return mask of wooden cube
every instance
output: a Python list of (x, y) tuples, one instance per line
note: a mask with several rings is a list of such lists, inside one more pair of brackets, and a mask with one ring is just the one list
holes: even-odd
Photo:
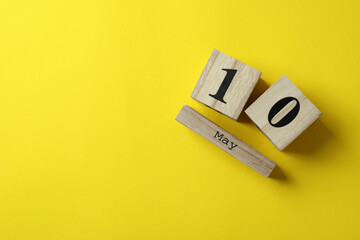
[(253, 103), (244, 111), (250, 118), (275, 146), (277, 149), (282, 150), (287, 146), (317, 119), (322, 114), (309, 99), (284, 75), (266, 91)]
[(235, 120), (237, 120), (261, 75), (261, 72), (243, 63), (242, 62), (223, 53), (218, 50), (214, 49), (191, 95), (192, 98), (229, 117)]

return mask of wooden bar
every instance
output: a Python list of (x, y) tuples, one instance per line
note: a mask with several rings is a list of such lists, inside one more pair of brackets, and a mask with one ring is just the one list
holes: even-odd
[(177, 116), (176, 120), (200, 135), (206, 139), (231, 155), (267, 178), (277, 164), (271, 160), (228, 132), (205, 117), (191, 108), (191, 107), (185, 105), (181, 110)]

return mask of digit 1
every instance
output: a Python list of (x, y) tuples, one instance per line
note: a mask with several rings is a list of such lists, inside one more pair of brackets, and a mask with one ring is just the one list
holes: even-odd
[(236, 69), (221, 69), (227, 72), (225, 77), (216, 94), (215, 95), (209, 94), (209, 96), (210, 96), (226, 104), (226, 103), (223, 98), (231, 83), (237, 71)]
[[(292, 121), (293, 121), (299, 112), (300, 108), (300, 104), (298, 100), (296, 98), (292, 97), (287, 97), (283, 98), (273, 105), (273, 106), (270, 110), (268, 116), (268, 121), (273, 127), (277, 127), (278, 128), (283, 127), (287, 125)], [(288, 104), (293, 101), (296, 101), (296, 105), (281, 119), (276, 123), (273, 124), (272, 121), (276, 114), (277, 114)]]

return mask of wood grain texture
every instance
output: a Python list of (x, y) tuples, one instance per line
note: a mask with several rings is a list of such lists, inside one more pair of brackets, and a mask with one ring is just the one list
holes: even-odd
[(225, 130), (194, 110), (190, 107), (185, 105), (181, 110), (175, 119), (203, 137), (245, 164), (264, 176), (268, 177), (276, 165), (276, 163), (271, 160), (248, 145)]
[[(200, 77), (191, 95), (192, 98), (229, 117), (235, 120), (237, 120), (261, 75), (261, 72), (247, 65), (242, 62), (223, 53), (218, 50), (214, 49), (204, 68)], [(230, 85), (226, 92), (224, 99), (226, 103), (220, 101), (208, 95), (211, 94), (215, 94), (219, 89), (227, 73), (227, 72), (222, 69), (232, 69), (236, 70), (236, 73), (232, 80)]]
[[(319, 117), (321, 113), (309, 99), (284, 75), (276, 82), (245, 110), (246, 113), (250, 118), (275, 146), (279, 150), (283, 150)], [(288, 124), (282, 127), (275, 127), (270, 124), (269, 119), (269, 112), (278, 101), (287, 97), (293, 97), (298, 100), (300, 108), (298, 113), (294, 119)], [(274, 124), (278, 122), (282, 119), (296, 106), (296, 102), (292, 101), (286, 105), (272, 118), (271, 123)]]

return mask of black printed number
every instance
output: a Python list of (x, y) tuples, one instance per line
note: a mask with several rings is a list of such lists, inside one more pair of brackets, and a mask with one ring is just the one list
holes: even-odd
[(236, 69), (221, 69), (227, 72), (225, 77), (216, 94), (215, 95), (211, 94), (208, 95), (210, 96), (226, 104), (226, 103), (223, 99), (237, 71)]
[[(271, 125), (278, 128), (283, 127), (287, 125), (294, 120), (297, 115), (299, 112), (300, 108), (300, 104), (298, 100), (296, 98), (292, 97), (286, 97), (276, 102), (270, 110), (268, 116), (268, 120)], [(277, 114), (288, 104), (293, 101), (296, 101), (296, 105), (280, 120), (276, 123), (274, 124), (273, 125), (272, 120), (276, 114)]]

